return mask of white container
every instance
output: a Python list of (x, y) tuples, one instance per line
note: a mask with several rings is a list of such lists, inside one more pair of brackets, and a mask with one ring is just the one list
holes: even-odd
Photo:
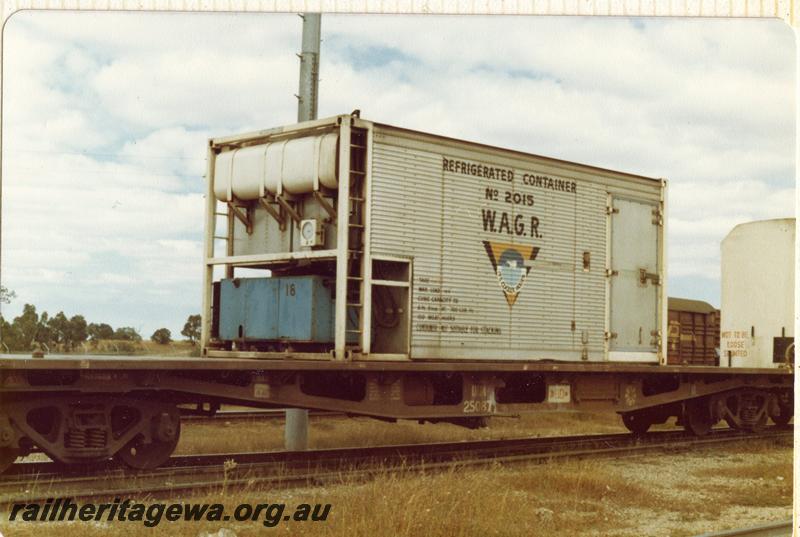
[[(413, 316), (411, 343), (413, 356), (428, 359), (534, 359), (656, 362), (660, 358), (664, 283), (662, 205), (665, 185), (663, 181), (375, 124), (373, 140), (370, 243), (372, 254), (413, 258)], [(649, 276), (641, 284), (640, 270)]]
[(787, 351), (791, 354), (794, 334), (794, 265), (795, 219), (789, 218), (752, 222), (738, 225), (722, 240), (721, 253), (722, 288), (721, 305), (721, 365), (730, 365), (734, 367), (776, 367), (785, 362)]
[[(341, 116), (211, 141), (212, 190), (221, 201), (250, 199), (255, 193), (277, 193), (279, 198), (240, 203), (249, 210), (249, 226), (234, 218), (226, 257), (211, 254), (208, 265), (302, 267), (306, 274), (326, 262), (329, 276), (333, 259), (337, 268), (337, 359), (352, 353), (355, 359), (487, 360), (553, 360), (577, 362), (665, 362), (666, 338), (665, 248), (666, 181), (385, 125), (350, 116)], [(324, 244), (304, 245), (294, 222), (285, 219), (281, 229), (277, 203), (291, 203), (303, 220), (314, 219), (324, 226)], [(344, 311), (360, 318), (358, 346), (348, 344)], [(276, 187), (258, 179), (281, 161), (281, 173)], [(205, 300), (210, 320), (211, 273), (208, 269)], [(354, 188), (361, 190), (350, 202), (337, 196)], [(387, 310), (401, 313), (399, 322), (385, 317)], [(364, 219), (353, 225), (353, 220), (363, 204)], [(208, 207), (208, 222), (213, 222), (214, 203)], [(207, 227), (207, 241), (212, 241), (214, 227)], [(246, 152), (248, 162), (240, 161), (236, 153)], [(344, 291), (361, 285), (359, 294)], [(342, 268), (352, 271), (346, 282)]]

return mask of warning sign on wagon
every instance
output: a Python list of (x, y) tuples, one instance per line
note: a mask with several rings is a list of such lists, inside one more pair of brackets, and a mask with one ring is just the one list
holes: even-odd
[(721, 333), (721, 353), (727, 356), (734, 357), (747, 358), (749, 355), (750, 341), (750, 331), (725, 331)]

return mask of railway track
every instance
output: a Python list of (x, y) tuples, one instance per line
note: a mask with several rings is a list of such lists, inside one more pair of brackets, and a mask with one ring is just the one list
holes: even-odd
[(777, 440), (791, 438), (791, 430), (771, 428), (759, 434), (746, 434), (727, 429), (718, 430), (706, 437), (689, 436), (684, 431), (661, 431), (639, 437), (629, 434), (611, 434), (416, 444), (357, 448), (343, 448), (288, 452), (284, 451), (180, 456), (172, 457), (166, 465), (154, 471), (133, 471), (110, 462), (86, 468), (39, 462), (17, 463), (4, 474), (0, 483), (0, 503), (44, 500), (54, 497), (82, 498), (192, 491), (207, 489), (260, 485), (278, 488), (324, 483), (341, 479), (342, 475), (365, 476), (392, 469), (431, 470), (459, 466), (477, 466), (495, 463), (509, 464), (571, 458), (633, 455), (658, 450), (681, 450), (724, 443), (769, 439)]
[(791, 537), (793, 524), (791, 520), (786, 521), (774, 522), (756, 526), (702, 534), (694, 537)]

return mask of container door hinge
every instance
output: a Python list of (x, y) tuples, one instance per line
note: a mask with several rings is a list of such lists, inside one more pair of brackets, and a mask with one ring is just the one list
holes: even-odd
[(653, 346), (658, 347), (660, 348), (661, 344), (661, 330), (653, 330), (650, 332), (651, 338), (650, 344)]
[(663, 214), (662, 210), (658, 207), (654, 207), (652, 210), (652, 225), (662, 226), (664, 225)]
[(606, 269), (605, 273), (606, 277), (618, 276), (619, 275), (619, 271), (610, 269)]
[(619, 209), (609, 205), (609, 206), (606, 207), (606, 211), (607, 215), (612, 215), (616, 213), (619, 213)]
[(640, 285), (644, 286), (647, 284), (647, 280), (651, 280), (652, 284), (657, 286), (660, 285), (660, 278), (659, 274), (646, 272), (646, 269), (640, 268), (639, 271), (639, 281)]
[(618, 334), (615, 332), (610, 332), (606, 331), (605, 333), (604, 331), (604, 340), (607, 341), (617, 338)]

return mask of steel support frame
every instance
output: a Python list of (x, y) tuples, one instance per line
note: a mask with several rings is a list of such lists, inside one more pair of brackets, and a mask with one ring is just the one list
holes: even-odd
[(349, 252), (349, 234), (350, 194), (350, 158), (351, 118), (347, 116), (342, 116), (339, 121), (338, 192), (338, 205), (337, 212), (339, 216), (337, 221), (336, 288), (336, 296), (334, 308), (334, 360), (342, 361), (348, 358), (346, 349), (347, 339), (347, 284)]
[[(402, 419), (448, 419), (500, 415), (514, 415), (528, 411), (552, 409), (585, 409), (627, 412), (743, 389), (776, 392), (791, 389), (794, 377), (779, 372), (758, 374), (699, 374), (683, 373), (672, 375), (655, 372), (649, 374), (534, 370), (529, 373), (544, 393), (539, 399), (525, 402), (503, 402), (501, 389), (523, 373), (493, 370), (471, 371), (432, 371), (360, 369), (268, 369), (266, 364), (264, 369), (234, 371), (162, 370), (70, 371), (68, 376), (53, 374), (53, 384), (47, 384), (47, 375), (39, 371), (33, 385), (27, 380), (27, 371), (15, 371), (0, 376), (0, 401), (4, 406), (38, 393), (55, 401), (104, 394), (117, 397), (140, 397), (144, 393), (150, 402), (159, 400), (185, 403), (226, 402), (259, 407), (290, 407), (339, 411), (357, 415)], [(357, 393), (324, 394), (307, 386), (341, 386), (344, 381), (359, 386)], [(558, 387), (564, 394), (564, 386), (569, 386), (568, 400), (550, 400), (550, 387)], [(435, 390), (444, 378), (455, 394), (448, 399)], [(650, 393), (660, 384), (669, 387), (660, 393)]]
[[(225, 277), (232, 277), (234, 267), (262, 267), (286, 261), (336, 259), (336, 293), (333, 356), (335, 362), (343, 362), (355, 359), (369, 359), (371, 355), (371, 263), (370, 241), (372, 148), (373, 125), (354, 116), (342, 115), (325, 119), (307, 121), (293, 126), (209, 140), (206, 199), (206, 221), (201, 342), (202, 356), (237, 358), (237, 353), (221, 354), (211, 345), (210, 330), (214, 266), (223, 265)], [(278, 139), (282, 140), (334, 130), (338, 131), (340, 143), (338, 149), (338, 173), (339, 181), (336, 205), (329, 204), (319, 192), (314, 193), (317, 200), (328, 213), (336, 229), (337, 245), (335, 249), (236, 255), (233, 249), (233, 229), (235, 220), (249, 215), (240, 214), (228, 204), (228, 247), (223, 255), (215, 253), (214, 240), (216, 223), (215, 214), (217, 203), (214, 193), (215, 157), (221, 151), (250, 146)], [(360, 341), (355, 351), (348, 350), (347, 341), (347, 271), (350, 254), (349, 234), (350, 140), (352, 128), (366, 129), (367, 145), (364, 185), (365, 220), (364, 249), (362, 257), (362, 293), (363, 303)], [(265, 210), (284, 227), (290, 217), (297, 226), (299, 217), (280, 196), (272, 196), (252, 204), (252, 209)], [(373, 359), (388, 360), (409, 360), (406, 353), (394, 355), (376, 355)], [(325, 352), (303, 358), (330, 360), (331, 356)], [(260, 358), (279, 358), (268, 353), (259, 353)], [(279, 212), (269, 206), (270, 202), (276, 202)], [(243, 218), (244, 226), (251, 219)]]
[[(204, 256), (206, 260), (214, 257), (214, 239), (216, 227), (216, 208), (217, 202), (214, 191), (214, 176), (216, 152), (213, 146), (213, 141), (209, 140), (207, 156), (206, 185), (206, 204), (205, 219)], [(213, 276), (214, 265), (207, 263), (204, 265), (203, 278), (202, 307), (201, 318), (201, 336), (200, 341), (201, 349), (207, 349), (210, 338)]]
[[(271, 129), (209, 140), (206, 177), (206, 199), (202, 322), (201, 327), (201, 347), (203, 356), (208, 356), (210, 348), (212, 290), (215, 265), (223, 265), (225, 277), (232, 277), (234, 267), (261, 266), (287, 261), (337, 259), (337, 270), (344, 266), (342, 272), (346, 272), (347, 248), (347, 218), (336, 218), (337, 240), (345, 242), (335, 249), (239, 255), (235, 255), (233, 248), (233, 229), (235, 219), (239, 218), (246, 227), (248, 218), (229, 203), (227, 214), (228, 227), (227, 240), (228, 244), (224, 255), (216, 255), (214, 240), (216, 225), (217, 202), (214, 191), (215, 160), (220, 151), (256, 145), (277, 139), (283, 140), (337, 130), (340, 134), (339, 163), (339, 185), (337, 215), (347, 215), (347, 204), (350, 170), (349, 154), (350, 150), (350, 124), (357, 123), (361, 126), (369, 124), (345, 115), (307, 121), (287, 127)], [(288, 216), (298, 226), (300, 215), (280, 196), (270, 196), (250, 206), (264, 210), (279, 222), (281, 227), (285, 227)], [(335, 356), (340, 359), (345, 359), (346, 305), (336, 305), (337, 319), (341, 317), (336, 328), (337, 339)], [(267, 205), (273, 201), (278, 204), (278, 212)]]

